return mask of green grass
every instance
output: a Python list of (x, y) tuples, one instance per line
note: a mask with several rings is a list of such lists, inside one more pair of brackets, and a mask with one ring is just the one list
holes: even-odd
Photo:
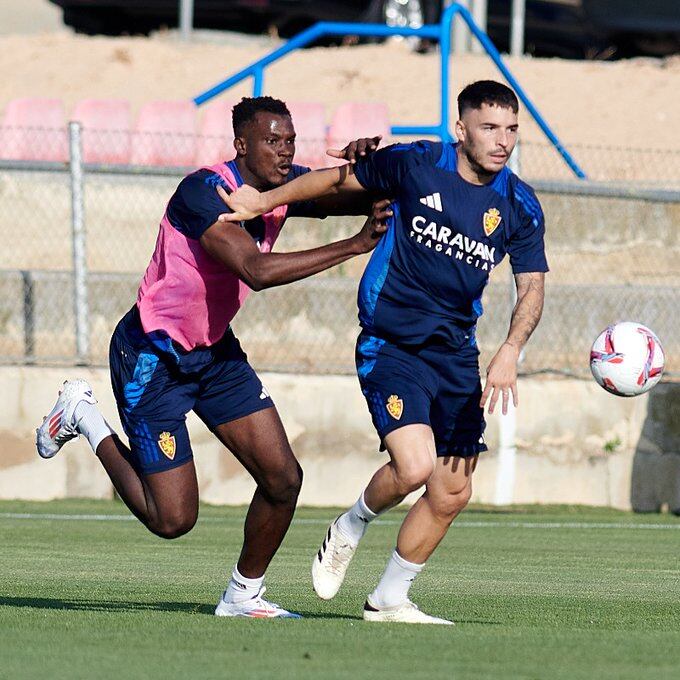
[(367, 624), (360, 619), (362, 603), (379, 576), (395, 539), (400, 512), (387, 514), (387, 522), (371, 526), (339, 595), (331, 602), (318, 601), (311, 589), (308, 567), (333, 510), (302, 509), (268, 574), (268, 597), (305, 615), (305, 620), (257, 621), (220, 619), (210, 616), (239, 550), (244, 509), (203, 507), (198, 525), (188, 536), (170, 542), (155, 538), (135, 521), (76, 520), (8, 517), (8, 513), (129, 515), (123, 506), (114, 502), (61, 501), (50, 503), (0, 502), (0, 678), (323, 678), (493, 678), (600, 679), (678, 678), (680, 663), (680, 519), (669, 516), (638, 516), (610, 510), (558, 507), (502, 511), (486, 508), (469, 509), (449, 534), (411, 590), (413, 598), (426, 611), (456, 620), (456, 627)]

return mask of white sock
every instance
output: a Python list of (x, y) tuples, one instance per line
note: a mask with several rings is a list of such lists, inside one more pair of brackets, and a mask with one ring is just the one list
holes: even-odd
[(359, 498), (349, 510), (339, 517), (337, 525), (339, 529), (346, 538), (348, 538), (353, 545), (357, 545), (364, 534), (369, 523), (379, 515), (373, 511), (366, 505), (363, 491)]
[(95, 453), (102, 440), (111, 435), (116, 433), (108, 424), (96, 406), (86, 401), (81, 401), (76, 407), (74, 414), (78, 430), (87, 440)]
[(421, 572), (425, 565), (412, 563), (401, 557), (395, 548), (381, 579), (377, 587), (369, 597), (371, 604), (379, 608), (385, 608), (396, 607), (408, 601), (408, 592), (417, 575)]
[(236, 565), (233, 570), (231, 578), (223, 596), (225, 602), (237, 603), (252, 599), (258, 595), (264, 583), (264, 575), (258, 578), (247, 578), (240, 574)]

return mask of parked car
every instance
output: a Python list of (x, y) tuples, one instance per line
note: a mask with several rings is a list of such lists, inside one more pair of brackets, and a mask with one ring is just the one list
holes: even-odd
[[(289, 37), (318, 21), (373, 22), (391, 25), (419, 25), (438, 22), (442, 4), (439, 0), (194, 0), (194, 27), (259, 33), (274, 26), (282, 37)], [(49, 0), (63, 8), (64, 23), (81, 33), (111, 35), (148, 33), (163, 26), (178, 26), (179, 0)], [(542, 56), (582, 57), (585, 52), (580, 17), (574, 6), (575, 0), (527, 0), (526, 21), (527, 51)], [(511, 0), (488, 0), (489, 13), (488, 30), (493, 41), (503, 50), (508, 50)]]
[[(373, 0), (345, 0), (338, 2), (331, 0), (194, 0), (194, 27), (224, 30), (259, 32), (276, 25), (282, 35), (292, 35), (318, 21), (358, 21), (367, 20), (373, 4)], [(49, 0), (63, 8), (64, 23), (83, 33), (113, 35), (124, 33), (146, 33), (164, 26), (178, 26), (179, 0)]]
[(612, 56), (626, 57), (639, 55), (664, 56), (680, 52), (680, 2), (675, 0), (601, 0), (582, 0), (583, 12), (594, 39), (603, 49), (611, 52)]
[[(680, 45), (680, 0), (530, 0), (526, 0), (525, 39), (526, 52), (538, 56), (556, 56), (568, 58), (646, 54), (661, 55), (675, 53)], [(373, 22), (395, 25), (419, 25), (438, 22), (442, 5), (441, 0), (194, 0), (194, 27), (260, 33), (274, 26), (281, 36), (288, 38), (318, 21)], [(164, 26), (172, 27), (178, 24), (179, 0), (49, 0), (63, 8), (64, 23), (83, 33), (112, 35), (146, 33)], [(488, 0), (487, 31), (500, 51), (508, 51), (512, 0)]]

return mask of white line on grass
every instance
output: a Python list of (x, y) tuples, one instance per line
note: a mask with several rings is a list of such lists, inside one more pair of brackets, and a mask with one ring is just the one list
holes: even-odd
[[(474, 528), (507, 528), (540, 529), (641, 529), (680, 530), (680, 524), (668, 524), (652, 523), (644, 524), (613, 522), (572, 522), (482, 521), (462, 520), (455, 523), (455, 527)], [(31, 513), (0, 513), (0, 519), (31, 520), (84, 521), (138, 521), (131, 515)], [(242, 518), (203, 517), (199, 521), (203, 522), (242, 523)], [(294, 524), (328, 525), (328, 519), (301, 518), (293, 520)], [(374, 524), (383, 525), (400, 525), (402, 520), (375, 520)]]

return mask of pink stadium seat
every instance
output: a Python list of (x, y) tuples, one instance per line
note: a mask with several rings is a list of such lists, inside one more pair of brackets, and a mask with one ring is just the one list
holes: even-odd
[(326, 166), (326, 137), (325, 108), (323, 104), (317, 103), (292, 102), (287, 104), (291, 114), (296, 133), (296, 153), (294, 162), (299, 165), (308, 166), (312, 168), (320, 168)]
[[(353, 103), (349, 102), (341, 105), (335, 112), (328, 132), (328, 148), (342, 149), (348, 142), (361, 137), (371, 137), (382, 134), (384, 139), (390, 135), (390, 129), (387, 106), (380, 103)], [(340, 164), (329, 157), (325, 164), (329, 166)]]
[(15, 160), (66, 161), (68, 157), (68, 137), (66, 129), (63, 103), (58, 99), (34, 98), (23, 98), (10, 101), (7, 105), (0, 130), (0, 158)]
[(195, 161), (196, 165), (210, 165), (234, 158), (235, 152), (233, 145), (232, 110), (234, 102), (219, 100), (207, 106), (203, 114), (197, 146), (197, 152)]
[(132, 163), (139, 165), (179, 166), (193, 166), (196, 153), (196, 107), (191, 101), (155, 101), (142, 106), (132, 138)]
[(125, 164), (130, 162), (130, 103), (126, 100), (113, 99), (109, 100), (88, 99), (78, 102), (72, 114), (72, 119), (81, 122), (83, 129), (82, 139), (83, 149), (83, 158), (85, 163), (100, 163)]

